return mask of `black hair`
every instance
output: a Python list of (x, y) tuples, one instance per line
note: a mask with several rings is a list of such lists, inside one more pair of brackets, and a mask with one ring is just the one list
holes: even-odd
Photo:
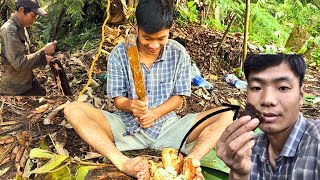
[(284, 62), (286, 62), (290, 67), (292, 71), (299, 79), (299, 84), (301, 88), (302, 84), (306, 70), (306, 65), (304, 60), (302, 56), (301, 55), (293, 54), (257, 54), (253, 55), (248, 55), (245, 61), (244, 66), (244, 71), (247, 81), (249, 77), (249, 73), (252, 71), (261, 71), (267, 69), (267, 68), (272, 67), (279, 65)]
[[(30, 8), (23, 7), (24, 9), (24, 14), (27, 14), (32, 11)], [(21, 6), (17, 3), (15, 3), (16, 7), (16, 11), (17, 11), (23, 6)]]
[(136, 16), (138, 27), (148, 34), (153, 34), (162, 30), (171, 28), (173, 23), (173, 1), (171, 0), (139, 0), (138, 5), (137, 5), (135, 14)]

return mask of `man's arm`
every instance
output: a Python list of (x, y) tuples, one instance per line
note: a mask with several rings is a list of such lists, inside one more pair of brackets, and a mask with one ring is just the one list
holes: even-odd
[(160, 117), (169, 113), (172, 111), (174, 111), (181, 106), (181, 105), (183, 101), (183, 96), (177, 95), (170, 97), (169, 99), (159, 106), (151, 110)]
[(115, 98), (115, 104), (116, 108), (125, 112), (132, 112), (135, 117), (140, 117), (148, 112), (148, 103), (146, 102), (141, 101), (137, 99), (132, 99), (132, 100), (126, 97), (122, 96), (119, 96)]
[(143, 128), (146, 128), (151, 127), (156, 120), (162, 116), (166, 115), (167, 114), (172, 111), (176, 110), (181, 104), (183, 100), (183, 97), (179, 95), (176, 95), (169, 98), (169, 99), (162, 104), (153, 109), (149, 109), (147, 113), (139, 118), (138, 118), (135, 120), (141, 124), (139, 125)]
[(15, 69), (19, 71), (20, 70), (31, 70), (37, 67), (39, 67), (47, 64), (45, 53), (44, 49), (38, 51), (32, 54), (26, 55), (25, 54), (26, 48), (27, 46), (21, 42), (21, 40), (16, 36), (14, 32), (9, 32), (5, 34), (4, 35), (3, 40), (5, 51), (5, 55), (8, 60)]
[(162, 116), (167, 114), (172, 111), (176, 110), (181, 104), (183, 100), (183, 96), (177, 95), (171, 97), (166, 101), (162, 104), (157, 107), (152, 109), (148, 109), (147, 102), (139, 101), (141, 100), (135, 99), (131, 100), (123, 96), (116, 97), (115, 100), (115, 106), (119, 109), (126, 112), (132, 112), (138, 122), (140, 123), (141, 127), (146, 128), (152, 126), (155, 120), (156, 120)]

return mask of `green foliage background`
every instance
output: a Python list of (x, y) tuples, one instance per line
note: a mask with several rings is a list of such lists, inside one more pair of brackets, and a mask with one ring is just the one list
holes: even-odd
[(95, 49), (101, 38), (101, 26), (104, 20), (105, 10), (105, 4), (106, 4), (104, 0), (76, 0), (78, 1), (70, 0), (43, 0), (45, 5), (48, 12), (48, 16), (39, 19), (40, 24), (38, 24), (38, 28), (43, 28), (42, 34), (44, 38), (44, 42), (49, 42), (51, 39), (53, 30), (57, 25), (59, 16), (63, 8), (66, 8), (66, 13), (63, 19), (62, 19), (58, 28), (57, 38), (59, 42), (59, 49), (67, 51), (72, 51), (80, 49)]
[[(249, 33), (249, 38), (250, 42), (265, 48), (267, 53), (272, 53), (266, 47), (271, 45), (279, 48), (283, 48), (292, 30), (296, 26), (303, 26), (309, 33), (310, 37), (303, 48), (298, 53), (304, 53), (309, 50), (314, 62), (319, 66), (320, 62), (319, 58), (320, 38), (320, 0), (251, 0), (251, 9)], [(31, 28), (32, 36), (37, 45), (41, 46), (51, 40), (53, 30), (57, 25), (58, 18), (63, 8), (66, 8), (66, 13), (58, 29), (57, 38), (59, 42), (59, 50), (72, 51), (82, 49), (87, 50), (97, 48), (101, 37), (101, 26), (104, 20), (107, 0), (40, 0), (41, 5), (48, 11), (48, 16), (44, 17), (40, 17), (35, 26)], [(235, 12), (237, 17), (229, 33), (236, 32), (243, 32), (244, 26), (245, 0), (206, 0), (200, 1), (192, 0), (188, 0), (184, 3), (177, 3), (176, 6), (178, 13), (176, 20), (180, 25), (187, 25), (191, 23), (200, 23), (217, 30), (224, 31), (229, 23), (228, 18), (231, 12)], [(6, 0), (5, 3), (11, 11), (14, 10), (14, 0)], [(201, 15), (201, 8), (205, 9), (207, 14), (204, 18)], [(5, 20), (1, 18), (0, 23), (2, 24)], [(117, 0), (111, 1), (116, 2)]]
[[(316, 62), (319, 68), (319, 52), (320, 45), (319, 41), (320, 31), (320, 0), (279, 0), (252, 0), (250, 6), (251, 10), (250, 15), (249, 39), (251, 43), (253, 43), (264, 48), (266, 53), (276, 53), (273, 51), (266, 47), (274, 46), (285, 50), (282, 52), (287, 52), (291, 49), (283, 49), (286, 43), (292, 30), (296, 26), (302, 26), (307, 30), (310, 35), (310, 37), (305, 44), (304, 48), (294, 53), (304, 53), (309, 49), (311, 52), (311, 56), (314, 62)], [(230, 32), (239, 32), (243, 33), (244, 28), (245, 0), (204, 0), (205, 7), (209, 7), (209, 15), (201, 22), (211, 28), (223, 31), (227, 28), (228, 22), (228, 17), (231, 12), (235, 12), (237, 17), (231, 28)], [(188, 1), (188, 4), (179, 10), (181, 16), (177, 18), (179, 25), (186, 25), (189, 23), (195, 23), (193, 16), (197, 16), (200, 14), (196, 6), (200, 6), (204, 4), (194, 3), (197, 1)], [(191, 3), (193, 6), (189, 7)]]
[[(105, 0), (39, 0), (39, 2), (43, 8), (48, 12), (47, 16), (39, 17), (32, 27), (28, 29), (34, 43), (39, 47), (41, 47), (52, 40), (53, 32), (57, 25), (59, 17), (64, 7), (66, 12), (58, 28), (57, 40), (59, 41), (58, 46), (58, 50), (73, 51), (80, 49), (91, 49), (96, 48), (101, 38), (101, 26), (104, 20), (107, 1)], [(1, 12), (6, 9), (8, 15), (15, 10), (14, 0), (5, 0), (3, 5), (0, 8)], [(1, 25), (7, 20), (1, 17), (0, 21)]]

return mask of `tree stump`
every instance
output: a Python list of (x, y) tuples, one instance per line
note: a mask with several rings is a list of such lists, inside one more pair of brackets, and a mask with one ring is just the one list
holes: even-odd
[(295, 26), (292, 31), (286, 43), (285, 48), (292, 48), (291, 51), (296, 52), (298, 52), (302, 47), (309, 37), (309, 35), (306, 29), (302, 26)]

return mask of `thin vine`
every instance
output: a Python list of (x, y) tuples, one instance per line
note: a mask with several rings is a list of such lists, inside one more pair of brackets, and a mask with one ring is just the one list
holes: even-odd
[(102, 40), (101, 40), (98, 52), (90, 67), (89, 72), (88, 78), (89, 76), (89, 78), (87, 83), (79, 94), (78, 98), (85, 92), (91, 83), (92, 81), (92, 76), (93, 70), (95, 63), (98, 59), (102, 51), (103, 44), (105, 40), (105, 28), (106, 24), (108, 21), (110, 17), (110, 0), (108, 0), (108, 2), (106, 10), (107, 16), (102, 26)]

